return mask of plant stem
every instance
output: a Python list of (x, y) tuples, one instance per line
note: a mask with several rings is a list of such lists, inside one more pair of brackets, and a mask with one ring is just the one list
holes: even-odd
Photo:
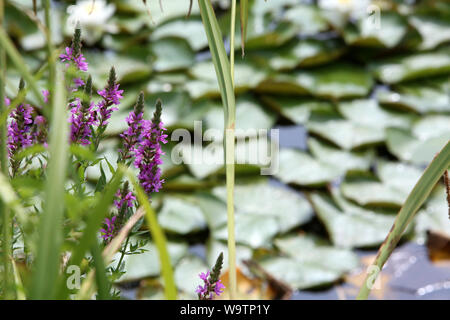
[[(7, 203), (0, 202), (0, 211), (2, 218), (2, 240), (3, 262), (4, 269), (3, 274), (3, 281), (4, 299), (12, 299), (14, 296), (12, 292), (12, 266), (10, 262), (11, 252), (11, 223), (10, 210), (6, 204)], [(5, 102), (5, 91), (6, 69), (6, 55), (3, 46), (0, 46), (0, 113), (7, 109)], [(6, 124), (0, 128), (0, 160), (1, 172), (7, 177), (9, 176), (8, 171), (7, 146), (7, 127)], [(0, 0), (0, 25), (3, 26), (4, 14), (4, 1)]]
[(127, 246), (128, 246), (130, 235), (128, 235), (126, 239), (126, 241), (124, 246), (122, 250), (121, 251), (121, 256), (118, 263), (116, 268), (115, 271), (116, 271), (120, 270), (120, 266), (122, 262), (125, 255)]
[[(229, 273), (229, 285), (230, 299), (236, 299), (237, 289), (236, 262), (235, 226), (234, 203), (235, 166), (235, 112), (229, 112), (226, 120), (225, 141), (226, 177), (227, 193), (227, 211), (228, 247)], [(236, 0), (232, 0), (231, 14), (230, 41), (230, 70), (234, 95), (234, 72), (235, 50), (235, 34), (236, 12)]]

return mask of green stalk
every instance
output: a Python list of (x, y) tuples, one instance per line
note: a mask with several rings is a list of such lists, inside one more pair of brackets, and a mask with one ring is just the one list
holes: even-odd
[(36, 81), (28, 69), (27, 65), (14, 45), (3, 27), (0, 24), (0, 47), (4, 49), (7, 55), (8, 55), (12, 62), (31, 89), (34, 94), (35, 95), (39, 105), (45, 105), (42, 95), (39, 90)]
[(172, 265), (167, 247), (167, 242), (163, 231), (158, 222), (156, 213), (151, 206), (147, 196), (139, 184), (133, 172), (129, 171), (128, 173), (128, 177), (133, 185), (136, 192), (137, 198), (140, 204), (145, 209), (145, 218), (153, 240), (158, 250), (163, 280), (164, 280), (164, 285), (165, 295), (167, 300), (177, 300), (177, 289), (175, 283)]
[(94, 262), (95, 270), (95, 275), (98, 293), (97, 298), (99, 300), (110, 300), (111, 298), (109, 292), (110, 285), (105, 271), (105, 265), (99, 243), (95, 240), (92, 246), (91, 250)]
[[(2, 240), (3, 262), (4, 271), (3, 272), (3, 281), (4, 299), (12, 299), (14, 296), (13, 292), (12, 271), (12, 266), (10, 262), (12, 252), (11, 251), (11, 243), (12, 233), (10, 211), (6, 203), (0, 202), (0, 213), (2, 217)], [(0, 45), (0, 112), (7, 109), (7, 108), (4, 102), (5, 94), (6, 66), (6, 57), (4, 48)], [(7, 146), (7, 129), (5, 124), (0, 130), (0, 161), (1, 171), (5, 176), (9, 176), (8, 171)], [(3, 26), (4, 14), (4, 1), (0, 0), (0, 25)]]
[(43, 212), (40, 220), (39, 233), (39, 237), (35, 267), (30, 295), (32, 299), (51, 299), (55, 297), (56, 282), (58, 277), (60, 262), (60, 251), (63, 239), (62, 226), (64, 211), (64, 199), (68, 154), (68, 129), (66, 105), (66, 100), (62, 70), (58, 68), (53, 85), (54, 91), (52, 94), (52, 110), (51, 127), (49, 141), (50, 157), (46, 182)]
[[(199, 0), (199, 7), (208, 41), (210, 50), (218, 81), (224, 108), (224, 137), (225, 159), (226, 174), (227, 194), (227, 218), (228, 240), (229, 278), (229, 290), (231, 299), (235, 299), (237, 287), (236, 282), (236, 256), (234, 210), (234, 188), (235, 172), (234, 168), (235, 154), (235, 99), (233, 79), (232, 73), (234, 68), (230, 64), (223, 42), (221, 32), (210, 0)], [(234, 52), (234, 41), (232, 41), (231, 52)], [(235, 21), (234, 17), (231, 21)]]
[(383, 266), (395, 248), (405, 229), (414, 217), (416, 212), (420, 208), (427, 198), (436, 184), (450, 165), (450, 142), (447, 142), (444, 148), (437, 154), (433, 160), (428, 166), (419, 180), (411, 192), (400, 210), (390, 231), (380, 248), (374, 263), (370, 269), (375, 271), (367, 276), (357, 298), (360, 300), (368, 298), (371, 288)]

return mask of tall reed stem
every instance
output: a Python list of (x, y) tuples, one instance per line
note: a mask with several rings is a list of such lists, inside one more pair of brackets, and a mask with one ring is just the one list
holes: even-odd
[[(236, 299), (237, 289), (236, 264), (235, 224), (234, 207), (234, 195), (235, 173), (235, 112), (229, 112), (226, 120), (225, 145), (226, 171), (227, 196), (228, 244), (229, 274), (229, 285), (230, 299)], [(234, 95), (234, 72), (235, 50), (235, 34), (236, 12), (236, 0), (233, 0), (231, 10), (230, 43), (230, 70)]]
[[(3, 274), (3, 281), (4, 299), (13, 299), (12, 282), (12, 266), (10, 262), (11, 252), (11, 222), (10, 211), (6, 203), (0, 202), (0, 213), (2, 217), (2, 241), (3, 265), (4, 269)], [(2, 125), (0, 131), (0, 162), (1, 172), (7, 177), (9, 176), (8, 169), (7, 146), (7, 125)], [(5, 91), (6, 69), (6, 55), (3, 46), (0, 46), (0, 114), (7, 108), (5, 104)], [(4, 1), (0, 0), (0, 25), (3, 26), (4, 14)]]

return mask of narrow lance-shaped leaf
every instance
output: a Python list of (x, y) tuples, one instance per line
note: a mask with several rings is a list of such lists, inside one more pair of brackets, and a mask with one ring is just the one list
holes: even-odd
[(46, 182), (44, 208), (40, 221), (40, 236), (38, 244), (37, 255), (33, 277), (31, 296), (32, 299), (53, 299), (55, 293), (57, 277), (59, 270), (60, 252), (62, 241), (62, 224), (64, 209), (64, 195), (68, 156), (68, 126), (67, 117), (66, 100), (62, 70), (59, 67), (56, 71), (53, 98), (51, 125), (49, 144), (50, 152), (50, 158), (48, 168), (48, 173)]
[(395, 248), (404, 231), (415, 215), (418, 210), (427, 198), (436, 184), (450, 165), (450, 142), (448, 142), (440, 152), (435, 157), (426, 169), (421, 177), (411, 192), (400, 210), (394, 223), (389, 233), (380, 248), (374, 263), (368, 270), (372, 270), (367, 276), (357, 298), (360, 299), (367, 299), (373, 284), (378, 274), (389, 257)]
[(245, 44), (247, 35), (248, 15), (249, 7), (248, 0), (240, 0), (240, 13), (241, 33), (241, 40), (242, 54), (243, 58), (245, 54)]

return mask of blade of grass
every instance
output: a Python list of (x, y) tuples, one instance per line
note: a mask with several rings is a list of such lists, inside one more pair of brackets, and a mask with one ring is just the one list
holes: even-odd
[(66, 100), (62, 70), (59, 67), (56, 72), (53, 87), (54, 88), (52, 104), (51, 124), (49, 142), (49, 153), (50, 157), (48, 166), (43, 212), (40, 220), (38, 248), (30, 295), (31, 299), (49, 299), (54, 298), (56, 286), (57, 277), (59, 270), (60, 252), (62, 241), (62, 226), (64, 207), (64, 195), (68, 156), (68, 126), (67, 119)]
[(241, 35), (241, 39), (242, 57), (246, 56), (245, 55), (245, 44), (247, 35), (248, 15), (249, 8), (248, 5), (248, 0), (240, 0), (240, 15)]
[(110, 285), (106, 273), (105, 265), (98, 241), (94, 241), (94, 242), (91, 248), (91, 251), (93, 258), (95, 270), (95, 275), (98, 293), (97, 298), (99, 300), (107, 300), (111, 299), (109, 292)]
[(12, 62), (30, 87), (32, 91), (35, 95), (38, 100), (39, 105), (43, 106), (45, 104), (36, 82), (34, 78), (26, 67), (27, 65), (16, 48), (14, 46), (11, 40), (2, 26), (0, 26), (0, 47), (3, 47)]
[(11, 261), (14, 277), (15, 286), (16, 290), (16, 294), (17, 300), (26, 300), (25, 290), (24, 289), (22, 281), (20, 275), (19, 271), (14, 260), (14, 259), (11, 258)]
[(151, 206), (148, 197), (143, 190), (137, 181), (134, 174), (130, 171), (128, 171), (128, 177), (131, 182), (132, 183), (136, 193), (138, 201), (145, 211), (146, 222), (151, 234), (153, 240), (158, 250), (164, 284), (165, 295), (167, 300), (177, 300), (177, 291), (174, 279), (173, 270), (167, 246), (166, 238), (163, 231), (158, 222), (156, 213)]
[[(11, 252), (11, 241), (12, 237), (11, 224), (10, 209), (6, 203), (0, 201), (0, 214), (2, 218), (2, 240), (3, 262), (3, 283), (4, 293), (3, 295), (4, 299), (11, 299), (14, 297), (13, 290), (13, 284), (11, 275), (12, 271), (12, 266), (10, 262)], [(6, 119), (1, 123), (3, 124), (0, 129), (0, 170), (5, 176), (9, 176), (8, 169), (7, 146), (7, 138)], [(7, 109), (5, 102), (5, 91), (6, 69), (6, 57), (4, 48), (0, 45), (0, 113)], [(0, 26), (3, 27), (4, 15), (4, 1), (0, 0)]]
[(449, 141), (428, 166), (419, 180), (411, 192), (400, 210), (390, 231), (380, 248), (374, 263), (370, 268), (376, 272), (368, 274), (361, 288), (357, 299), (367, 299), (373, 284), (386, 261), (394, 250), (404, 231), (415, 215), (417, 211), (425, 201), (436, 184), (450, 165), (450, 143)]
[[(224, 140), (227, 194), (227, 219), (228, 241), (229, 277), (229, 282), (230, 298), (235, 300), (236, 294), (236, 261), (234, 209), (234, 186), (235, 172), (234, 168), (235, 154), (235, 99), (233, 79), (233, 69), (229, 62), (223, 42), (221, 31), (210, 0), (199, 0), (200, 11), (210, 50), (218, 81), (224, 108), (224, 115), (225, 125)], [(234, 52), (234, 36), (231, 47), (233, 50), (229, 53)]]

